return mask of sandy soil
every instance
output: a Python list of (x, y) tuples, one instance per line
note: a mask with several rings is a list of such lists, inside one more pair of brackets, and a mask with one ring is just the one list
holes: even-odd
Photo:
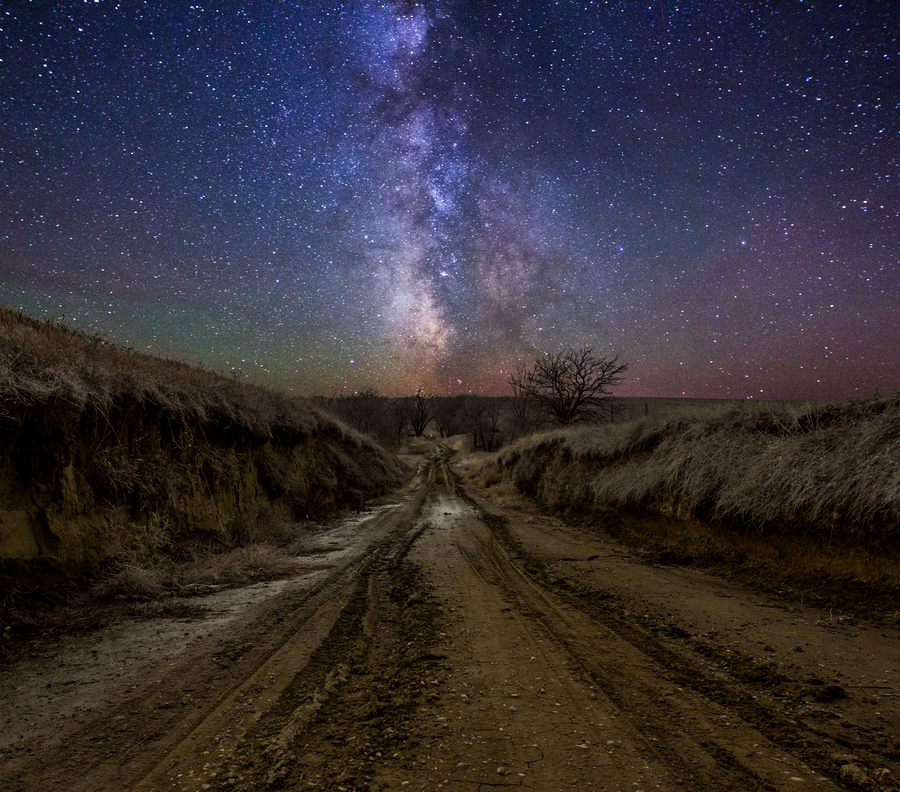
[(6, 790), (381, 790), (484, 790), (512, 785), (535, 790), (764, 790), (893, 789), (900, 775), (900, 638), (893, 625), (860, 622), (774, 598), (692, 569), (648, 565), (606, 538), (538, 515), (491, 503), (480, 493), (464, 490), (440, 459), (414, 490), (396, 502), (323, 531), (305, 572), (287, 581), (222, 592), (191, 601), (205, 607), (195, 613), (127, 621), (84, 636), (31, 641), (26, 654), (0, 672), (0, 788)]

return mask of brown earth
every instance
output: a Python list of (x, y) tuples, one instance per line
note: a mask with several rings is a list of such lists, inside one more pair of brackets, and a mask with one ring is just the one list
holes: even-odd
[(84, 635), (6, 639), (12, 659), (0, 673), (0, 788), (6, 790), (324, 790), (482, 790), (509, 786), (537, 790), (762, 790), (893, 789), (900, 777), (900, 638), (895, 624), (851, 619), (749, 589), (694, 569), (647, 564), (601, 533), (486, 500), (482, 493), (464, 489), (443, 458), (428, 465), (414, 488), (388, 505), (320, 531), (305, 572), (289, 580), (145, 606), (144, 614)]

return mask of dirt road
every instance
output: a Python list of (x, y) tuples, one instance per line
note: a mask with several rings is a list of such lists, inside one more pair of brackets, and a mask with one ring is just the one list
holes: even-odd
[(204, 613), (146, 620), (55, 643), (36, 641), (30, 654), (0, 676), (0, 788), (7, 790), (257, 790), (269, 788), (351, 790), (482, 790), (512, 785), (534, 790), (781, 790), (892, 789), (900, 775), (900, 640), (894, 624), (859, 623), (743, 588), (694, 570), (642, 564), (617, 543), (526, 512), (503, 509), (463, 490), (444, 460), (437, 459), (406, 499), (325, 531), (306, 572), (293, 580), (206, 597)]

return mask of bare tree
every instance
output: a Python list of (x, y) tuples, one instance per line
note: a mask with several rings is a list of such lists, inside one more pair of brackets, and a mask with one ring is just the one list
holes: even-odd
[(389, 438), (389, 445), (395, 447), (401, 444), (406, 432), (408, 424), (408, 412), (405, 399), (395, 399), (390, 402), (385, 417), (387, 434)]
[(322, 410), (333, 413), (334, 404), (338, 396), (334, 394), (329, 395), (323, 394), (311, 397), (312, 403), (317, 407)]
[(500, 423), (502, 400), (496, 397), (464, 396), (462, 402), (461, 413), (464, 427), (472, 437), (472, 448), (474, 452), (480, 448), (488, 452), (496, 450), (502, 437)]
[(441, 436), (447, 438), (459, 434), (463, 426), (462, 411), (462, 396), (450, 396), (448, 397), (436, 397), (434, 403), (434, 420)]
[(530, 374), (525, 363), (520, 363), (517, 367), (515, 374), (510, 376), (509, 381), (513, 391), (513, 396), (510, 402), (510, 432), (511, 438), (523, 436), (537, 429), (543, 419), (539, 404), (525, 389), (530, 380)]
[(383, 431), (383, 419), (390, 403), (374, 387), (367, 387), (349, 396), (342, 396), (336, 403), (336, 411), (342, 419), (362, 433), (375, 437)]
[(594, 355), (591, 346), (584, 345), (577, 349), (546, 354), (536, 359), (533, 367), (522, 366), (510, 378), (510, 384), (517, 399), (532, 400), (545, 415), (558, 425), (564, 426), (581, 421), (597, 421), (610, 412), (611, 402), (611, 389), (623, 381), (622, 375), (627, 369), (627, 364), (620, 361), (618, 354), (611, 358)]
[(433, 397), (427, 394), (420, 388), (413, 397), (408, 400), (406, 406), (408, 421), (416, 437), (421, 437), (426, 427), (433, 417)]

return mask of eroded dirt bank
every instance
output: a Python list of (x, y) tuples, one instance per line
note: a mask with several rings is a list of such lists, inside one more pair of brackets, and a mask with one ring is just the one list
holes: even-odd
[(526, 512), (503, 509), (461, 489), (445, 462), (437, 459), (414, 492), (353, 525), (340, 525), (319, 536), (321, 547), (305, 575), (265, 589), (269, 596), (253, 599), (247, 591), (217, 595), (203, 618), (150, 620), (51, 645), (35, 642), (31, 656), (2, 672), (0, 702), (3, 721), (0, 785), (5, 790), (91, 790), (424, 789), (479, 790), (511, 785), (536, 790), (758, 790), (892, 789), (900, 772), (900, 642), (893, 626), (844, 621), (837, 615), (778, 601), (695, 571), (642, 564), (613, 542)]
[(117, 347), (100, 338), (0, 306), (0, 605), (28, 602), (59, 602), (65, 594), (104, 575), (108, 567), (152, 555), (182, 560), (261, 543), (284, 545), (290, 541), (286, 524), (314, 520), (348, 507), (355, 508), (408, 480), (410, 474), (397, 457), (302, 399), (179, 363)]

